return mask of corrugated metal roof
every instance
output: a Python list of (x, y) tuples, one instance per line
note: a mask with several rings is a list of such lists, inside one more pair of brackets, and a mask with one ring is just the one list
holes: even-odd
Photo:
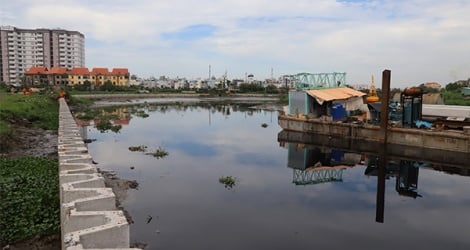
[(340, 88), (331, 88), (315, 90), (306, 90), (306, 93), (313, 97), (321, 104), (325, 101), (342, 100), (347, 99), (353, 97), (360, 97), (366, 95), (365, 93), (346, 87), (342, 87)]

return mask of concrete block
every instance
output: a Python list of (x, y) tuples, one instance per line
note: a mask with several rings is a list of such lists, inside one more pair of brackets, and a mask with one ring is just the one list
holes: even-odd
[(104, 179), (97, 171), (80, 134), (79, 130), (64, 99), (60, 99), (58, 142), (59, 166), (59, 176), (61, 207), (61, 225), (62, 249), (72, 250), (91, 249), (138, 249), (129, 247), (129, 225), (122, 211), (117, 209), (115, 195), (111, 189), (105, 187)]

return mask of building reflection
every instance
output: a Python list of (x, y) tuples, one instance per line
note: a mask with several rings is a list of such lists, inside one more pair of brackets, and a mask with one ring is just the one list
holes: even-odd
[(288, 149), (288, 167), (293, 169), (293, 178), (292, 182), (296, 185), (308, 185), (329, 182), (341, 182), (344, 169), (355, 166), (360, 159), (360, 155), (350, 154), (345, 154), (344, 152), (337, 150), (332, 150), (328, 152), (324, 152), (319, 148), (308, 148), (301, 144), (287, 143), (286, 145)]
[(463, 153), (435, 150), (423, 153), (422, 149), (401, 146), (377, 144), (343, 138), (333, 138), (329, 136), (286, 131), (282, 131), (277, 135), (280, 146), (288, 149), (288, 160), (287, 167), (293, 169), (293, 184), (298, 185), (309, 185), (330, 182), (341, 182), (343, 177), (343, 171), (348, 168), (355, 167), (365, 167), (364, 175), (377, 177), (377, 188), (376, 221), (382, 224), (384, 219), (385, 181), (395, 181), (395, 190), (398, 195), (415, 199), (421, 196), (418, 188), (419, 172), (420, 168), (424, 168), (456, 174), (470, 176), (470, 168), (468, 164), (470, 156)]

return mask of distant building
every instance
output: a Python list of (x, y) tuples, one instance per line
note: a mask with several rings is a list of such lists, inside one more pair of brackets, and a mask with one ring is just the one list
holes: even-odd
[(294, 88), (295, 87), (294, 76), (292, 75), (284, 75), (279, 78), (280, 87), (281, 86), (290, 89)]
[(250, 84), (253, 83), (254, 79), (254, 75), (252, 74), (250, 74), (246, 76), (246, 78), (245, 82)]
[(113, 68), (111, 72), (106, 68), (94, 68), (90, 71), (84, 67), (79, 67), (69, 70), (64, 67), (54, 67), (49, 70), (44, 67), (30, 67), (24, 74), (24, 83), (29, 86), (44, 85), (67, 85), (71, 86), (83, 84), (87, 81), (93, 86), (98, 87), (109, 81), (116, 86), (129, 86), (130, 74), (127, 68)]
[(85, 38), (83, 34), (77, 31), (71, 31), (60, 29), (21, 29), (10, 26), (0, 26), (0, 82), (13, 83), (22, 83), (23, 77), (25, 72), (32, 67), (42, 67), (50, 69), (55, 67), (70, 70), (75, 67), (85, 67)]

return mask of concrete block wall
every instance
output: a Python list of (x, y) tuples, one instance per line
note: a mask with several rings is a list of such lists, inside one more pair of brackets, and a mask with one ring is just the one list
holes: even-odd
[(137, 249), (130, 248), (129, 225), (122, 211), (116, 208), (116, 198), (111, 188), (105, 188), (104, 179), (98, 172), (84, 143), (74, 119), (65, 100), (60, 98), (58, 142), (59, 168), (59, 178), (61, 205), (61, 227), (62, 249), (67, 250), (96, 249)]

